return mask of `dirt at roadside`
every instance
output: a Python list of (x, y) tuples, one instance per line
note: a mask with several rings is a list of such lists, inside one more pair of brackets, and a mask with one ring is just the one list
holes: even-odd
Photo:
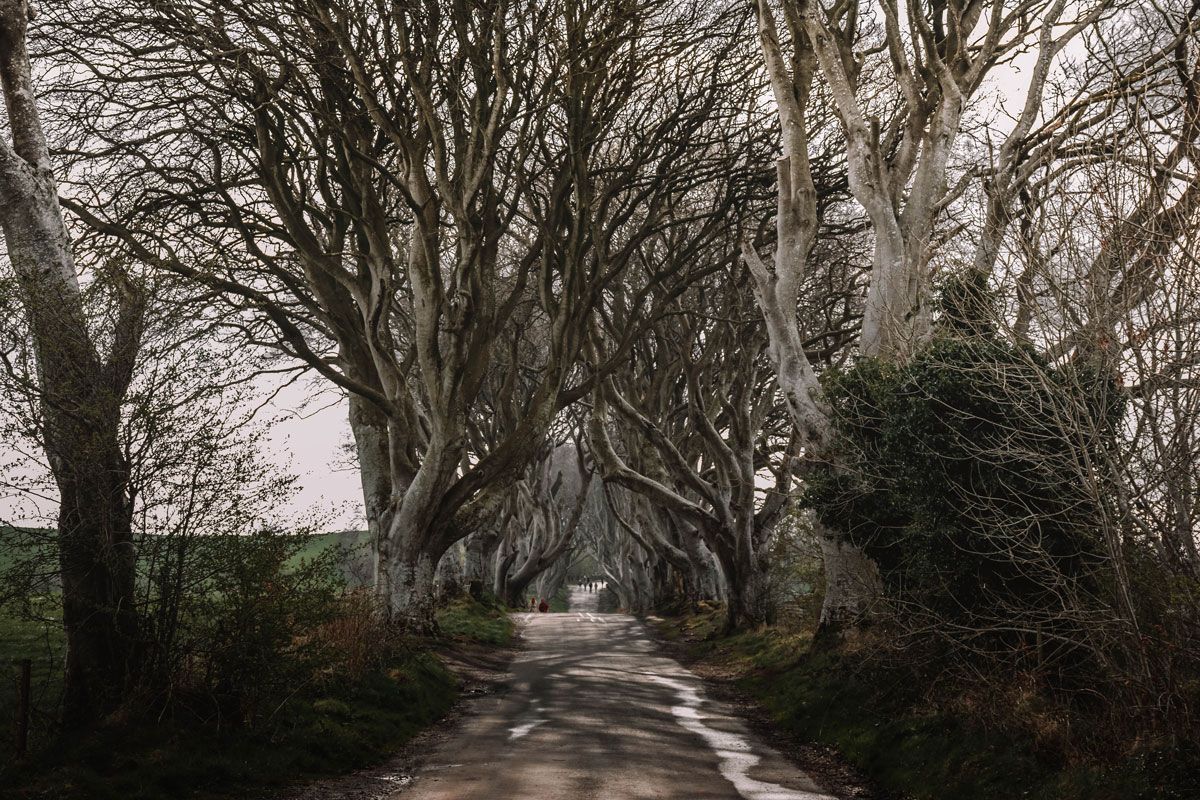
[(280, 800), (387, 800), (409, 785), (419, 770), (426, 756), (434, 750), (438, 742), (452, 735), (463, 718), (468, 714), (472, 701), (503, 691), (506, 685), (509, 665), (521, 647), (518, 630), (513, 644), (505, 647), (456, 642), (435, 648), (435, 652), (459, 680), (460, 699), (446, 717), (416, 736), (380, 765), (341, 776), (321, 780), (303, 787), (290, 789), (279, 794)]
[(728, 668), (708, 662), (691, 654), (687, 640), (674, 640), (664, 637), (650, 618), (644, 626), (661, 650), (703, 680), (711, 696), (734, 710), (758, 737), (807, 773), (825, 790), (847, 800), (903, 800), (902, 797), (873, 788), (841, 755), (836, 749), (804, 740), (780, 728), (770, 717), (767, 711), (737, 686), (738, 673)]

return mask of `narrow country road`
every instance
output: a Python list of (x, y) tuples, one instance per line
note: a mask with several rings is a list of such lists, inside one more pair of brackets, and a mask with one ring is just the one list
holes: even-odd
[(597, 595), (573, 588), (570, 613), (521, 615), (526, 648), (512, 665), (512, 680), (507, 692), (478, 702), (459, 730), (435, 749), (410, 787), (394, 796), (399, 800), (778, 800), (828, 800), (834, 796), (822, 793), (807, 775), (753, 737), (741, 721), (705, 696), (700, 680), (669, 658), (659, 654), (640, 623), (632, 616), (596, 613)]

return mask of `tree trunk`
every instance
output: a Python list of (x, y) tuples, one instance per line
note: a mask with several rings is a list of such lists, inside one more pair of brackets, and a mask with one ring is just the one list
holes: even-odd
[(536, 551), (529, 554), (521, 568), (514, 574), (508, 577), (505, 588), (504, 600), (510, 608), (519, 608), (524, 606), (524, 595), (527, 588), (550, 564), (542, 564), (542, 554)]
[(728, 597), (726, 631), (753, 628), (770, 623), (773, 617), (768, 570), (764, 561), (742, 557), (728, 559), (724, 566), (728, 584)]
[(408, 630), (420, 633), (436, 634), (435, 606), (436, 568), (441, 558), (455, 541), (436, 528), (438, 517), (457, 472), (457, 455), (462, 449), (442, 442), (430, 443), (420, 468), (410, 481), (398, 482), (393, 471), (390, 497), (386, 514), (386, 527), (381, 526), (376, 546), (376, 591), (388, 620)]
[(438, 597), (442, 599), (449, 598), (456, 596), (462, 591), (464, 583), (464, 576), (465, 554), (462, 542), (457, 542), (448, 549), (441, 557), (436, 570), (436, 585)]
[(355, 444), (369, 537), (376, 560), (376, 580), (378, 584), (378, 545), (381, 535), (387, 532), (390, 500), (392, 493), (392, 474), (390, 462), (390, 442), (386, 415), (371, 402), (351, 393), (349, 397), (349, 422)]
[(483, 599), (484, 587), (488, 585), (488, 565), (491, 557), (500, 542), (500, 536), (494, 531), (473, 533), (466, 541), (466, 561), (464, 571), (469, 592), (476, 600)]
[(0, 223), (9, 260), (15, 270), (35, 352), (45, 454), (59, 490), (58, 541), (67, 645), (64, 720), (69, 727), (81, 726), (118, 707), (131, 683), (137, 629), (128, 465), (120, 448), (121, 404), (131, 379), (142, 334), (144, 296), (114, 272), (120, 299), (106, 360), (93, 343), (69, 238), (58, 201), (58, 189), (36, 107), (31, 68), (25, 42), (29, 8), (23, 0), (0, 0), (0, 76), (13, 144), (0, 137)]
[(108, 458), (79, 459), (56, 475), (60, 494), (58, 537), (63, 600), (63, 618), (67, 644), (64, 704), (64, 723), (68, 728), (84, 724), (118, 707), (127, 694), (135, 674), (134, 659), (138, 628), (135, 606), (135, 550), (132, 539), (131, 510), (126, 493), (127, 471), (119, 459), (119, 451), (111, 450)]
[(385, 540), (380, 548), (376, 571), (377, 581), (376, 590), (389, 621), (407, 631), (419, 634), (434, 634), (438, 631), (435, 615), (435, 587), (436, 567), (440, 557), (416, 548), (408, 549)]
[(871, 615), (873, 605), (882, 595), (882, 585), (877, 566), (862, 550), (848, 541), (845, 535), (820, 523), (813, 515), (812, 522), (822, 553), (826, 587), (819, 624), (822, 631), (834, 631)]

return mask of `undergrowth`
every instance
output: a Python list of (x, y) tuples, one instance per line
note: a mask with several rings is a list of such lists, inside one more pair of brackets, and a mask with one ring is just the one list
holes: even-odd
[[(41, 747), (24, 763), (14, 764), (6, 741), (0, 768), (0, 797), (18, 800), (165, 800), (169, 798), (265, 798), (277, 796), (286, 787), (376, 764), (447, 712), (457, 697), (456, 680), (435, 655), (413, 643), (394, 648), (392, 657), (336, 675), (315, 675), (251, 724), (178, 713), (163, 719), (110, 720), (89, 735), (65, 733), (53, 743)], [(444, 637), (487, 645), (508, 643), (513, 627), (500, 606), (460, 597), (437, 614)], [(16, 646), (25, 640), (8, 620), (8, 637), (0, 646)], [(352, 627), (333, 633), (361, 637), (362, 631)]]
[(971, 716), (950, 710), (964, 707), (961, 697), (940, 697), (946, 687), (931, 688), (919, 672), (875, 657), (869, 639), (813, 648), (810, 634), (769, 627), (722, 637), (723, 611), (708, 605), (700, 613), (657, 622), (663, 636), (684, 643), (689, 656), (731, 678), (736, 685), (763, 706), (781, 727), (804, 740), (832, 746), (886, 794), (925, 800), (1189, 800), (1200, 797), (1200, 754), (1184, 749), (1146, 748), (1133, 751), (1115, 763), (1063, 759), (1059, 753), (1042, 751), (1035, 738), (1016, 725), (996, 726), (994, 714), (987, 727)]

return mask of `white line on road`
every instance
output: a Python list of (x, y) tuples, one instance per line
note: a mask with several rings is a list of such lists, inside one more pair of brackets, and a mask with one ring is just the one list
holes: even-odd
[(539, 700), (535, 698), (531, 700), (530, 713), (533, 718), (527, 721), (510, 728), (510, 739), (519, 739), (530, 733), (533, 729), (547, 721), (547, 720), (539, 716)]
[(718, 730), (708, 727), (701, 718), (699, 710), (703, 702), (696, 689), (684, 683), (660, 676), (650, 678), (677, 691), (682, 704), (674, 706), (670, 710), (684, 728), (701, 736), (720, 759), (719, 770), (746, 800), (837, 800), (834, 796), (790, 789), (779, 785), (759, 781), (749, 777), (748, 772), (762, 759), (751, 751), (751, 744), (743, 737), (736, 733)]
[(547, 721), (543, 719), (539, 719), (521, 724), (510, 728), (510, 739), (519, 739), (531, 732), (535, 728)]

